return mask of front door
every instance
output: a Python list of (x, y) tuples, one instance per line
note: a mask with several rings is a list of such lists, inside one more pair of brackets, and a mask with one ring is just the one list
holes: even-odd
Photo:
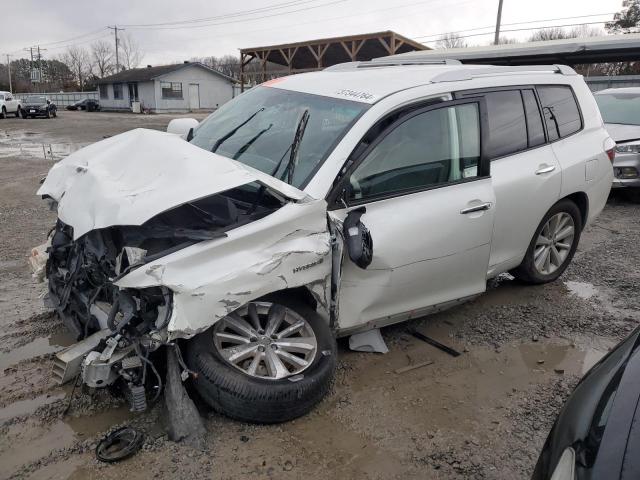
[(200, 108), (199, 85), (200, 84), (189, 84), (189, 106), (190, 110), (196, 110)]
[(330, 217), (340, 224), (351, 210), (365, 206), (366, 211), (360, 219), (370, 232), (373, 245), (373, 260), (366, 269), (359, 268), (345, 255), (340, 283), (338, 327), (343, 331), (354, 330), (373, 320), (378, 324), (393, 323), (394, 317), (400, 320), (431, 306), (470, 296), (484, 291), (492, 236), (495, 200), (487, 162), (482, 154), (481, 121), (484, 103), (478, 99), (442, 103), (407, 113), (383, 131), (355, 162), (339, 184)]
[(136, 83), (129, 83), (128, 86), (129, 98), (130, 106), (133, 102), (137, 102), (139, 101), (138, 92), (138, 84)]

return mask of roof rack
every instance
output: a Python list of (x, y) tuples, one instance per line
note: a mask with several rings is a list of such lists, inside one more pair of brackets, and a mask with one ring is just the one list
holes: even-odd
[(452, 59), (435, 59), (431, 60), (427, 59), (421, 59), (381, 57), (367, 61), (357, 61), (338, 64), (325, 68), (324, 71), (346, 71), (367, 68), (371, 68), (395, 66), (426, 65), (463, 65), (460, 61)]
[(435, 76), (431, 79), (431, 83), (448, 82), (470, 80), (477, 77), (484, 76), (492, 76), (513, 74), (520, 73), (552, 73), (564, 75), (578, 75), (573, 68), (563, 65), (539, 65), (525, 66), (494, 66), (483, 68), (467, 68), (463, 69), (446, 71)]

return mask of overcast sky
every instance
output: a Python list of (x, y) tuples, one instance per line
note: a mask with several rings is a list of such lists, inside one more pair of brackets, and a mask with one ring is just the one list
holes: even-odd
[[(162, 64), (185, 60), (195, 56), (237, 54), (240, 48), (300, 41), (317, 38), (364, 33), (389, 29), (432, 46), (435, 38), (430, 36), (444, 32), (465, 30), (494, 25), (499, 0), (246, 0), (239, 2), (213, 0), (182, 0), (178, 1), (148, 0), (67, 0), (54, 2), (50, 0), (21, 0), (4, 9), (4, 21), (0, 33), (0, 54), (12, 54), (15, 58), (29, 54), (20, 52), (23, 48), (39, 44), (48, 49), (42, 53), (45, 58), (54, 58), (64, 52), (66, 45), (73, 44), (88, 47), (94, 39), (102, 38), (113, 41), (113, 31), (105, 29), (107, 25), (119, 25), (139, 43), (145, 54), (143, 64)], [(621, 8), (623, 0), (504, 0), (502, 21), (504, 30), (539, 26), (601, 21), (611, 19), (610, 15), (510, 26), (504, 24), (617, 12)], [(150, 28), (132, 25), (155, 24), (216, 17), (205, 22), (195, 22), (188, 25), (167, 25)], [(492, 39), (491, 35), (467, 37), (468, 44), (488, 44)], [(532, 31), (504, 32), (505, 36), (525, 39)], [(490, 29), (466, 31), (460, 35), (467, 35), (490, 31)]]

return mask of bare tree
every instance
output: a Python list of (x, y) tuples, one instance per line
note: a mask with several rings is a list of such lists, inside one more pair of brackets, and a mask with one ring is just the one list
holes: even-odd
[(130, 34), (121, 34), (118, 45), (119, 45), (119, 64), (126, 69), (138, 68), (144, 56), (144, 53), (139, 45)]
[(441, 36), (436, 42), (436, 47), (439, 48), (449, 49), (454, 48), (463, 48), (467, 46), (466, 42), (464, 40), (460, 35), (453, 33), (448, 33)]
[(569, 34), (563, 28), (557, 27), (547, 28), (541, 29), (535, 32), (529, 37), (528, 41), (532, 42), (537, 41), (545, 41), (563, 39), (570, 38)]
[(97, 77), (102, 78), (111, 74), (114, 69), (114, 52), (110, 43), (103, 40), (99, 40), (91, 44), (92, 70)]
[(518, 43), (517, 39), (508, 37), (501, 36), (499, 40), (498, 44), (514, 44)]
[(61, 57), (61, 61), (66, 64), (73, 73), (80, 89), (82, 92), (85, 79), (89, 74), (91, 65), (90, 56), (86, 49), (76, 46), (72, 46), (67, 49), (65, 54)]
[(568, 38), (581, 38), (603, 36), (607, 34), (599, 28), (592, 27), (588, 25), (581, 25), (571, 29), (568, 33)]

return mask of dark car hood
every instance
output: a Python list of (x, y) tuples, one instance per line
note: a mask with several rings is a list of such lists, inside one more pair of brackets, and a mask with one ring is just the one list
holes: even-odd
[(576, 468), (579, 479), (591, 478), (591, 469), (596, 459), (607, 420), (607, 403), (616, 402), (615, 396), (630, 359), (640, 354), (639, 346), (640, 338), (640, 327), (635, 330), (622, 342), (612, 350), (583, 377), (563, 407), (548, 437), (531, 480), (545, 480), (549, 479), (563, 452), (567, 447), (572, 446), (576, 452)]
[(47, 104), (33, 103), (25, 103), (24, 105), (23, 103), (23, 108), (28, 108), (26, 107), (33, 108), (46, 108), (47, 106)]

